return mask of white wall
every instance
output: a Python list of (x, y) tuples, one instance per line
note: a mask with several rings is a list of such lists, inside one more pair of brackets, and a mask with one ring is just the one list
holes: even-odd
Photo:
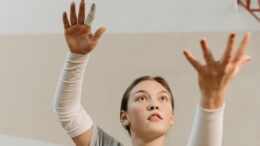
[[(203, 61), (199, 44), (199, 39), (203, 36), (208, 37), (212, 49), (216, 57), (221, 55), (224, 49), (228, 33), (172, 33), (134, 34), (106, 34), (91, 56), (87, 69), (84, 82), (82, 103), (96, 123), (125, 144), (130, 146), (130, 140), (126, 131), (121, 127), (119, 119), (119, 113), (120, 101), (124, 91), (133, 79), (141, 75), (160, 75), (166, 78), (170, 84), (175, 97), (176, 107), (176, 123), (168, 135), (167, 146), (183, 146), (186, 144), (191, 127), (195, 109), (200, 96), (198, 89), (196, 72), (185, 59), (182, 52), (184, 48), (190, 48), (190, 50), (199, 60)], [(0, 134), (21, 137), (69, 146), (73, 145), (70, 139), (61, 127), (54, 114), (53, 109), (53, 97), (56, 84), (67, 50), (66, 44), (62, 35), (33, 35), (19, 36), (16, 35), (12, 36), (0, 36), (0, 64), (1, 68), (0, 75)], [(231, 84), (227, 96), (224, 124), (224, 135), (223, 146), (256, 146), (260, 145), (259, 137), (260, 133), (260, 92), (259, 88), (260, 78), (260, 56), (259, 43), (260, 32), (252, 32), (253, 39), (248, 48), (247, 53), (252, 56), (253, 60), (245, 65), (239, 75)], [(242, 38), (240, 33), (238, 38)]]
[[(97, 15), (94, 27), (104, 25), (110, 33), (120, 33), (125, 32), (129, 33), (144, 32), (187, 32), (216, 31), (220, 32), (227, 31), (253, 31), (260, 30), (260, 23), (256, 20), (247, 12), (242, 9), (239, 12), (235, 10), (235, 0), (161, 0), (132, 0), (128, 1), (124, 0), (86, 0), (88, 9), (90, 2), (95, 2), (97, 5)], [(69, 6), (72, 0), (13, 0), (11, 1), (1, 0), (0, 11), (1, 25), (0, 30), (0, 34), (36, 34), (63, 33), (63, 28), (61, 19), (61, 15), (64, 10), (69, 10)], [(75, 0), (77, 3), (81, 0)]]

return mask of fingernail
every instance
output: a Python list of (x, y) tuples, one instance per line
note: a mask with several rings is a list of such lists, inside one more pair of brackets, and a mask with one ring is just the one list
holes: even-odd
[(188, 53), (186, 48), (185, 50), (183, 50), (184, 55), (187, 55)]
[(232, 38), (235, 37), (235, 33), (231, 33), (231, 36)]
[(201, 39), (200, 43), (203, 44), (205, 44), (205, 40), (203, 39)]

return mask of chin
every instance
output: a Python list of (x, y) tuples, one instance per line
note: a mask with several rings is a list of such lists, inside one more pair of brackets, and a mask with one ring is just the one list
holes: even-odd
[(167, 123), (160, 121), (162, 122), (152, 122), (151, 121), (147, 122), (138, 124), (138, 126), (136, 126), (132, 127), (136, 134), (137, 135), (141, 136), (142, 137), (147, 137), (147, 138), (149, 137), (153, 139), (154, 138), (160, 137), (166, 135), (168, 131), (170, 128), (171, 127), (167, 125)]
[(152, 133), (158, 135), (164, 135), (168, 132), (169, 128), (169, 127), (164, 126), (166, 125), (160, 124), (152, 124), (154, 125), (149, 125), (149, 127), (147, 127), (147, 133), (152, 134)]
[(149, 136), (146, 138), (151, 139), (156, 139), (160, 137), (164, 137), (167, 133), (167, 130), (161, 129), (150, 129), (150, 130), (146, 132), (146, 136), (147, 135)]

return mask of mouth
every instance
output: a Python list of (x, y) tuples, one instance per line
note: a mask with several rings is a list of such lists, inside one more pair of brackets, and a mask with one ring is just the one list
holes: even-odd
[(156, 121), (161, 120), (163, 119), (161, 115), (158, 113), (155, 113), (151, 114), (148, 118), (148, 120)]

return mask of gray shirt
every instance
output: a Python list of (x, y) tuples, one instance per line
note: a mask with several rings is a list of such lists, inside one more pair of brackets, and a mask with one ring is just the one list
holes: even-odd
[(108, 134), (103, 130), (95, 124), (94, 123), (91, 136), (90, 145), (91, 146), (125, 146), (122, 144), (113, 137)]

